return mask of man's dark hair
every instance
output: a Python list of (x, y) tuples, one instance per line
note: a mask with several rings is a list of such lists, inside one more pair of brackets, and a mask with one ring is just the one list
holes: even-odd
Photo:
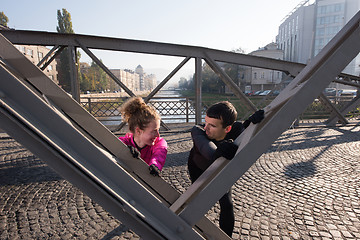
[(236, 121), (237, 117), (237, 112), (235, 108), (230, 102), (226, 101), (221, 101), (210, 106), (207, 110), (206, 114), (208, 117), (222, 120), (222, 124), (223, 128), (224, 128), (231, 125)]

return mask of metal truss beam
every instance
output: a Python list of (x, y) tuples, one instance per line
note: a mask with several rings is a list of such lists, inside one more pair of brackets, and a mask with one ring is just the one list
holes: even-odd
[(252, 124), (235, 140), (239, 147), (237, 153), (233, 159), (229, 161), (224, 158), (217, 159), (187, 190), (170, 208), (190, 224), (195, 224), (201, 216), (207, 212), (223, 194), (225, 194), (231, 187), (252, 165), (291, 124), (322, 91), (346, 66), (360, 51), (360, 10), (346, 25), (323, 49), (297, 76), (265, 109), (265, 118), (261, 123), (256, 125)]
[(331, 110), (332, 114), (336, 116), (343, 125), (349, 124), (348, 123), (348, 122), (344, 116), (342, 114), (331, 102), (328, 97), (327, 97), (322, 93), (320, 93), (319, 97), (321, 102), (325, 105)]
[(170, 56), (199, 58), (204, 59), (208, 56), (215, 61), (225, 62), (248, 66), (264, 68), (282, 71), (296, 76), (301, 71), (305, 65), (298, 63), (294, 63), (280, 60), (267, 58), (211, 49), (202, 47), (191, 46), (136, 40), (125, 39), (94, 36), (74, 34), (66, 34), (45, 32), (20, 30), (12, 31), (0, 30), (1, 35), (2, 34), (10, 41), (14, 44), (41, 45), (45, 46), (68, 45), (80, 47), (79, 42), (80, 42), (90, 49), (108, 50), (161, 55)]
[[(257, 109), (242, 93), (229, 77), (223, 72), (216, 62), (222, 62), (282, 71), (288, 75), (294, 77), (307, 65), (303, 64), (267, 58), (223, 51), (200, 47), (180, 45), (125, 39), (72, 34), (65, 34), (17, 30), (15, 31), (0, 30), (0, 32), (15, 44), (44, 45), (67, 46), (80, 47), (96, 62), (103, 68), (105, 72), (131, 96), (134, 94), (114, 76), (110, 72), (106, 66), (100, 62), (90, 50), (93, 49), (134, 52), (138, 53), (164, 55), (183, 57), (187, 59), (193, 58), (197, 59), (205, 59), (207, 62), (233, 92), (252, 110)], [(354, 81), (358, 82), (359, 77), (341, 73), (334, 81), (347, 85), (358, 86)], [(201, 112), (196, 111), (196, 123), (201, 123)], [(325, 99), (324, 101), (330, 109), (336, 109), (331, 102)], [(77, 93), (77, 89), (74, 84), (73, 89), (75, 99), (80, 98)], [(345, 125), (344, 117), (339, 115), (340, 121)], [(118, 130), (124, 126), (124, 122), (115, 129)], [(166, 129), (170, 129), (165, 125), (162, 121), (162, 126)], [(335, 110), (336, 114), (340, 113)], [(195, 84), (199, 84), (195, 80)]]
[[(339, 75), (344, 68), (360, 51), (360, 11), (353, 18), (305, 68), (298, 64), (264, 58), (195, 47), (130, 40), (93, 37), (81, 35), (53, 35), (49, 33), (38, 33), (22, 31), (27, 37), (21, 44), (40, 45), (64, 45), (78, 47), (79, 41), (88, 48), (107, 49), (195, 58), (197, 91), (201, 89), (201, 59), (206, 59), (225, 80), (229, 80), (219, 69), (216, 61), (228, 62), (251, 66), (274, 69), (286, 72), (296, 77), (265, 109), (265, 119), (258, 125), (251, 124), (235, 141), (239, 146), (237, 154), (231, 162), (221, 157), (215, 161), (185, 193), (181, 195), (168, 184), (160, 178), (150, 176), (146, 163), (134, 160), (125, 145), (45, 75), (25, 57), (6, 39), (0, 35), (0, 55), (1, 59), (0, 70), (0, 127), (6, 131), (45, 161), (56, 171), (81, 189), (117, 218), (127, 224), (146, 239), (201, 239), (205, 238), (228, 239), (226, 235), (207, 220), (204, 215), (227, 190), (231, 187), (294, 120), (322, 91), (325, 87)], [(7, 31), (8, 36), (13, 43), (17, 43), (18, 31)]]
[(133, 158), (124, 144), (105, 127), (92, 116), (24, 56), (6, 39), (0, 35), (0, 84), (1, 118), (0, 127), (37, 155), (62, 176), (80, 188), (88, 195), (101, 205), (115, 217), (124, 222), (145, 239), (201, 239), (205, 238), (228, 239), (226, 235), (204, 216), (195, 226), (190, 226), (167, 208), (181, 195), (160, 177), (154, 177), (149, 174), (148, 167), (145, 162)]
[[(350, 102), (341, 109), (339, 111), (342, 116), (344, 116), (351, 111), (360, 105), (360, 95), (356, 97)], [(339, 120), (338, 115), (332, 114), (326, 122), (325, 122), (327, 126), (335, 126)]]

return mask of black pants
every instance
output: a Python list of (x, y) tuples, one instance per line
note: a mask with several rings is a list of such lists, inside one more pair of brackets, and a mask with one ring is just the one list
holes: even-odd
[[(232, 234), (234, 226), (234, 215), (232, 199), (231, 194), (231, 189), (221, 197), (219, 201), (220, 206), (220, 210), (219, 223), (221, 229), (230, 237), (232, 237)], [(192, 181), (193, 184), (196, 180), (204, 171), (199, 168), (192, 161), (188, 161), (188, 168), (191, 181)]]

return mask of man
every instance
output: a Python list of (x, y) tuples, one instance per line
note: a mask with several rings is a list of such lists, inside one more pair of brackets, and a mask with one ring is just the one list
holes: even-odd
[[(239, 122), (236, 122), (237, 116), (237, 112), (234, 106), (229, 101), (222, 101), (214, 104), (208, 108), (205, 118), (205, 126), (203, 129), (201, 126), (197, 125), (192, 128), (191, 133), (194, 145), (190, 152), (188, 163), (188, 167), (190, 178), (193, 183), (216, 159), (222, 156), (229, 160), (233, 158), (237, 150), (238, 146), (232, 142), (240, 135), (240, 134), (251, 122), (255, 124), (260, 122), (264, 117), (264, 111), (260, 110), (256, 112), (243, 123)], [(220, 211), (219, 223), (220, 227), (228, 236), (232, 236), (234, 225), (234, 218), (233, 205), (231, 197), (231, 189), (219, 199)]]

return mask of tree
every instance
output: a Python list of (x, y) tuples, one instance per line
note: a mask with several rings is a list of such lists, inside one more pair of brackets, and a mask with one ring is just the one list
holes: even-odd
[(102, 91), (108, 89), (109, 83), (106, 72), (99, 66), (93, 61), (92, 61), (91, 65), (83, 74), (82, 80), (80, 83), (80, 87), (82, 92), (89, 91)]
[(71, 16), (69, 12), (64, 8), (63, 7), (62, 12), (59, 10), (57, 10), (57, 14), (58, 24), (57, 29), (56, 27), (58, 33), (74, 33), (73, 28), (72, 30), (72, 25)]
[(178, 83), (179, 87), (179, 88), (183, 89), (187, 89), (188, 87), (188, 82), (186, 78), (182, 77), (181, 77)]
[(7, 25), (8, 21), (9, 21), (7, 16), (3, 13), (5, 12), (0, 12), (0, 25), (7, 27)]
[(221, 84), (223, 83), (216, 73), (212, 70), (210, 66), (205, 63), (204, 62), (202, 69), (202, 90), (205, 92), (209, 92), (209, 93), (213, 92), (214, 93), (218, 93), (222, 88)]
[[(204, 92), (215, 93), (224, 93), (225, 89), (225, 84), (219, 76), (212, 70), (210, 66), (205, 63), (202, 67), (202, 89)], [(224, 63), (218, 63), (224, 71), (233, 81), (236, 84), (240, 87), (240, 84), (244, 85), (243, 80), (239, 76), (240, 71), (245, 67), (236, 64)], [(180, 79), (179, 83), (179, 87), (185, 88), (185, 89), (189, 90), (193, 89), (194, 77), (188, 80)], [(244, 49), (239, 48), (238, 49), (232, 50), (232, 52), (239, 53), (244, 53)]]
[[(61, 53), (59, 59), (60, 57), (59, 71), (58, 75), (59, 83), (65, 91), (70, 92), (71, 92), (71, 88), (70, 65), (69, 56), (67, 48), (65, 48)], [(63, 8), (62, 11), (58, 10), (57, 11), (58, 26), (56, 27), (58, 33), (67, 33), (71, 34), (75, 32), (73, 31), (72, 27), (71, 16), (69, 12), (67, 12), (67, 10)], [(79, 73), (79, 68), (78, 71)]]

